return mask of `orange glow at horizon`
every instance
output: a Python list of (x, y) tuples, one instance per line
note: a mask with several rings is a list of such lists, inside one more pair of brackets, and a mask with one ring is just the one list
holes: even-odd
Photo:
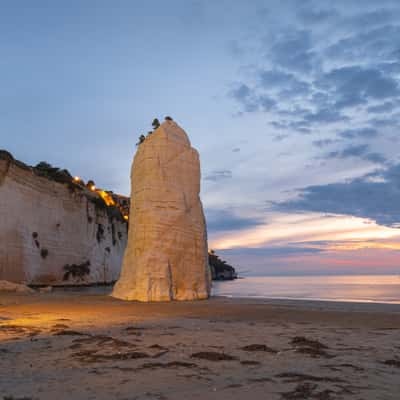
[[(253, 248), (300, 244), (304, 247), (309, 242), (329, 242), (321, 246), (326, 250), (332, 250), (336, 251), (343, 250), (357, 250), (367, 248), (374, 248), (396, 250), (400, 250), (400, 230), (379, 225), (372, 221), (356, 217), (340, 215), (327, 215), (312, 213), (305, 215), (274, 215), (265, 224), (249, 229), (238, 232), (226, 233), (210, 241), (213, 249), (230, 249), (244, 247)], [(395, 237), (399, 237), (399, 243), (395, 242)], [(381, 241), (393, 239), (389, 242), (380, 242)], [(338, 244), (334, 242), (347, 242)]]
[(351, 251), (365, 249), (371, 249), (394, 250), (400, 250), (400, 243), (392, 242), (384, 243), (386, 242), (374, 242), (367, 241), (363, 242), (350, 242), (330, 245), (326, 246), (326, 250), (339, 251)]

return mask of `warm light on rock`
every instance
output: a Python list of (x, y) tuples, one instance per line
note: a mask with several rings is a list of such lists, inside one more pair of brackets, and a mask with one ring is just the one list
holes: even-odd
[(210, 289), (210, 275), (208, 265), (207, 243), (205, 221), (201, 202), (199, 197), (200, 187), (200, 166), (198, 152), (191, 147), (188, 136), (174, 121), (166, 121), (140, 144), (134, 159), (131, 174), (132, 186), (129, 236), (120, 278), (115, 286), (112, 296), (127, 300), (154, 301), (187, 300), (205, 299), (209, 297)]

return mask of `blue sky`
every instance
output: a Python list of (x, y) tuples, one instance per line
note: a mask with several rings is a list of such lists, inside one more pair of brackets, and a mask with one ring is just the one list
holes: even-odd
[(400, 181), (399, 143), (400, 105), (400, 3), (396, 1), (284, 1), (112, 1), (38, 1), (1, 2), (0, 25), (0, 147), (12, 152), (15, 157), (31, 164), (44, 160), (69, 169), (72, 174), (95, 180), (97, 185), (123, 193), (129, 193), (129, 171), (138, 135), (148, 132), (152, 118), (170, 115), (188, 132), (193, 144), (200, 152), (202, 164), (202, 196), (208, 219), (210, 244), (241, 269), (254, 274), (329, 273), (398, 273)]

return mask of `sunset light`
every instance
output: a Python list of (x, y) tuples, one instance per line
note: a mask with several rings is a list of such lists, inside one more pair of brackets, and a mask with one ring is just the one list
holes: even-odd
[(223, 0), (81, 1), (18, 0), (0, 2), (0, 36), (0, 400), (400, 400), (400, 0)]
[(223, 234), (219, 237), (212, 238), (212, 247), (218, 249), (231, 249), (237, 247), (261, 247), (267, 245), (279, 245), (293, 243), (307, 244), (307, 242), (327, 241), (325, 242), (348, 241), (361, 240), (366, 241), (382, 239), (388, 239), (398, 237), (400, 241), (400, 233), (398, 229), (382, 226), (377, 224), (372, 221), (360, 218), (337, 215), (306, 214), (308, 215), (276, 215), (272, 217), (266, 223), (250, 230), (243, 230), (239, 233)]

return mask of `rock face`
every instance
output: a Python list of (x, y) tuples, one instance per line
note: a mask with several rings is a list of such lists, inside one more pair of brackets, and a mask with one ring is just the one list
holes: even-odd
[(166, 121), (140, 144), (132, 165), (131, 176), (132, 185), (129, 235), (120, 278), (114, 287), (113, 296), (124, 300), (155, 301), (192, 300), (208, 298), (210, 293), (210, 274), (208, 266), (207, 243), (205, 220), (199, 195), (200, 189), (200, 165), (198, 152), (191, 147), (187, 134), (173, 121)]
[(12, 292), (31, 293), (35, 293), (35, 291), (27, 286), (23, 284), (20, 284), (7, 281), (3, 280), (0, 280), (0, 291)]
[(107, 207), (101, 205), (101, 199), (83, 188), (80, 189), (73, 185), (64, 184), (36, 175), (33, 169), (16, 160), (8, 152), (0, 151), (0, 279), (19, 283), (43, 285), (75, 285), (114, 282), (118, 277), (127, 240), (127, 223), (109, 215)]

